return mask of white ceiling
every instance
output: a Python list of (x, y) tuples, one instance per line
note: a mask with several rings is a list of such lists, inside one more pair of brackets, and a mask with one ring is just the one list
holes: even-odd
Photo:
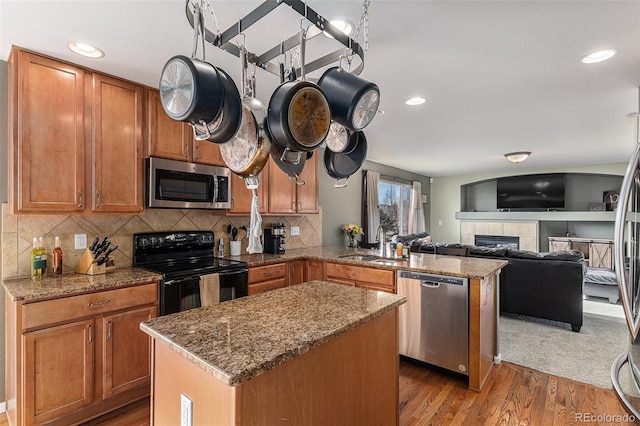
[[(373, 0), (370, 9), (370, 45), (362, 77), (379, 84), (384, 115), (376, 117), (365, 131), (369, 144), (369, 160), (432, 176), (508, 171), (627, 161), (634, 147), (635, 121), (624, 116), (638, 110), (638, 88), (640, 84), (640, 1), (429, 1)], [(191, 55), (193, 32), (185, 17), (183, 1), (86, 0), (82, 1), (22, 1), (0, 0), (0, 59), (7, 60), (12, 44), (156, 87), (163, 64), (175, 54)], [(298, 16), (283, 5), (245, 34), (247, 49), (258, 54), (294, 34), (301, 24)], [(308, 1), (308, 5), (327, 18), (346, 17), (358, 24), (362, 6), (361, 0)], [(263, 2), (259, 1), (211, 1), (223, 31)], [(240, 66), (237, 58), (208, 44), (205, 60), (228, 71), (239, 84)], [(106, 58), (89, 60), (71, 53), (66, 46), (72, 39), (96, 44), (106, 52)], [(276, 76), (257, 70), (258, 97), (266, 103), (279, 82)], [(585, 66), (578, 60), (591, 51), (613, 47), (620, 51), (612, 60)], [(516, 166), (504, 160), (503, 153), (522, 150), (534, 152), (528, 161)], [(309, 52), (325, 49), (327, 43), (336, 48), (336, 42), (319, 37), (309, 42)], [(428, 102), (418, 107), (407, 107), (403, 101), (414, 94), (426, 97)]]

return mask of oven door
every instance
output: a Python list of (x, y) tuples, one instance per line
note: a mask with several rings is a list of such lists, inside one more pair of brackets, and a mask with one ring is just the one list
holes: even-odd
[(184, 278), (162, 281), (160, 285), (160, 311), (159, 315), (166, 315), (199, 307), (201, 306), (200, 293), (200, 276), (191, 276)]
[(224, 271), (219, 272), (220, 292), (220, 302), (234, 299), (246, 296), (248, 295), (248, 269), (234, 269), (236, 270)]

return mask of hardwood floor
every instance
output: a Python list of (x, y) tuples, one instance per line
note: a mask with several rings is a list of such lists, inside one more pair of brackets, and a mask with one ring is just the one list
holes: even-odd
[[(589, 423), (581, 421), (579, 416), (622, 416), (626, 414), (612, 390), (607, 390), (538, 372), (527, 368), (505, 363), (495, 366), (482, 391), (478, 393), (467, 388), (466, 382), (401, 360), (400, 367), (400, 425), (542, 425), (546, 426)], [(112, 426), (149, 425), (149, 403), (146, 399), (84, 424), (88, 426)], [(6, 414), (0, 414), (0, 426), (7, 425)], [(607, 421), (606, 425), (624, 425), (629, 423)]]

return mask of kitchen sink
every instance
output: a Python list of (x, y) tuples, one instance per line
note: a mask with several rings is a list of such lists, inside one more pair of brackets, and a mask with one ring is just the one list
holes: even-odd
[(358, 254), (356, 255), (346, 255), (340, 256), (340, 258), (375, 263), (383, 265), (396, 265), (405, 261), (405, 259), (400, 259), (386, 258), (373, 255), (364, 255)]
[(378, 256), (370, 255), (342, 255), (344, 256), (339, 256), (340, 258), (361, 261), (368, 261), (366, 262), (374, 261), (380, 259)]

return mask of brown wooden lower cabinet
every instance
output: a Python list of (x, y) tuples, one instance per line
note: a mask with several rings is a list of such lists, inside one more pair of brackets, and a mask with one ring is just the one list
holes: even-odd
[(143, 285), (31, 303), (6, 299), (6, 358), (7, 370), (5, 397), (8, 402), (7, 417), (11, 425), (30, 425), (48, 422), (69, 424), (80, 422), (150, 394), (150, 338), (139, 329), (140, 322), (157, 316), (157, 282)]
[(395, 272), (390, 270), (384, 270), (372, 268), (354, 266), (336, 263), (326, 262), (325, 267), (326, 281), (369, 289), (379, 291), (383, 291), (391, 293), (396, 293), (395, 276)]
[(251, 295), (280, 288), (286, 287), (288, 283), (287, 277), (288, 268), (288, 264), (283, 262), (277, 264), (253, 267), (249, 268), (248, 285), (248, 294)]
[(320, 280), (325, 280), (324, 269), (324, 261), (317, 261), (307, 260), (305, 267), (305, 281)]

